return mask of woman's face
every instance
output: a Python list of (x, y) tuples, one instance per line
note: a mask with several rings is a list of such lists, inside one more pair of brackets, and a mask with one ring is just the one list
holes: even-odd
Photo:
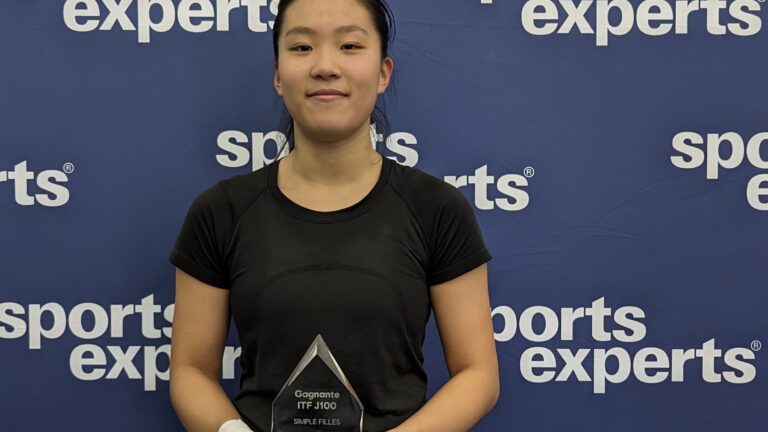
[[(381, 61), (380, 37), (376, 31), (370, 13), (356, 0), (297, 0), (286, 10), (278, 46), (279, 55), (275, 70), (274, 85), (279, 95), (283, 97), (286, 107), (293, 117), (297, 131), (318, 141), (336, 141), (357, 132), (363, 127), (368, 128), (370, 116), (375, 104), (377, 95), (385, 91), (394, 66), (391, 57)], [(319, 90), (335, 90), (341, 92), (343, 96), (311, 96)]]

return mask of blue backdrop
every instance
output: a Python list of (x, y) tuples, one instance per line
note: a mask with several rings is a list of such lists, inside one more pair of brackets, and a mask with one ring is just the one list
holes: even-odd
[[(444, 0), (390, 1), (398, 24), (394, 45), (396, 105), (391, 105), (392, 133), (384, 138), (384, 156), (426, 171), (459, 187), (473, 204), (493, 259), (489, 265), (489, 280), (502, 382), (499, 404), (473, 431), (761, 431), (768, 421), (765, 352), (768, 297), (764, 285), (768, 252), (768, 112), (766, 4), (757, 0), (580, 0)], [(273, 159), (282, 106), (272, 86), (271, 22), (278, 2), (207, 0), (7, 0), (0, 2), (0, 424), (2, 430), (96, 430), (95, 422), (115, 431), (183, 431), (169, 402), (167, 378), (173, 296), (173, 268), (166, 259), (191, 199), (218, 180), (259, 168)], [(430, 323), (425, 349), (431, 395), (448, 377), (434, 324)], [(236, 392), (238, 344), (233, 328), (224, 360), (223, 384), (230, 395)]]

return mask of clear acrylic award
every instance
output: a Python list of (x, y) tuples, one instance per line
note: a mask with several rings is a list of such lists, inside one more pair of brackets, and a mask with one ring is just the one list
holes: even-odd
[(271, 432), (306, 432), (313, 431), (336, 432), (363, 432), (363, 406), (320, 334), (318, 334), (274, 400), (272, 406), (272, 415)]

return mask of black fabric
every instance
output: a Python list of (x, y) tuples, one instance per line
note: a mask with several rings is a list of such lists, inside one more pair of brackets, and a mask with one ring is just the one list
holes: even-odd
[(404, 166), (385, 157), (376, 186), (360, 201), (351, 207), (331, 212), (320, 212), (299, 206), (281, 193), (276, 183), (279, 160), (253, 172), (224, 179), (202, 193), (192, 202), (170, 257), (171, 263), (203, 282), (230, 291), (230, 305), (242, 348), (240, 390), (233, 402), (246, 423), (255, 431), (269, 431), (272, 401), (317, 334), (321, 334), (364, 405), (364, 430), (379, 432), (399, 425), (426, 403), (426, 382), (422, 350), (426, 324), (432, 311), (429, 287), (460, 276), (493, 258), (486, 247), (472, 208), (460, 190), (417, 168)]

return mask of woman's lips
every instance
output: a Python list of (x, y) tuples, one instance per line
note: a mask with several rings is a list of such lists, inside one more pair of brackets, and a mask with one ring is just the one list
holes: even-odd
[(309, 97), (313, 99), (320, 101), (327, 102), (335, 101), (337, 100), (345, 97), (344, 95), (334, 94), (318, 94)]

